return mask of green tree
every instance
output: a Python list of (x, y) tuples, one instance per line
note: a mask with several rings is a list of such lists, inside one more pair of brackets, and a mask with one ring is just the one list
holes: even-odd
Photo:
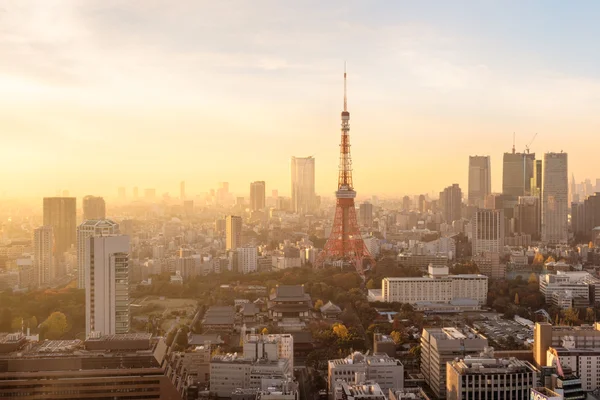
[(580, 322), (579, 319), (579, 311), (576, 309), (570, 308), (566, 310), (563, 313), (564, 322), (569, 325), (576, 325)]
[(269, 334), (269, 331), (266, 327), (262, 329), (261, 334), (265, 335)]
[(375, 283), (373, 279), (369, 279), (369, 280), (366, 285), (366, 288), (369, 289), (374, 289), (375, 287)]
[(515, 292), (514, 303), (515, 305), (519, 305), (519, 296), (518, 291), (516, 294)]
[(544, 263), (544, 259), (543, 255), (539, 252), (537, 252), (534, 257), (533, 262), (534, 265), (541, 265)]
[(338, 338), (343, 340), (348, 338), (349, 337), (349, 333), (348, 329), (345, 325), (338, 323), (337, 323), (333, 325), (332, 330), (336, 335)]
[(59, 339), (66, 333), (68, 328), (67, 317), (61, 312), (53, 312), (41, 325), (40, 330), (44, 333), (43, 338), (53, 340)]
[(175, 329), (171, 329), (167, 335), (166, 340), (166, 345), (170, 347), (173, 343), (174, 340), (177, 333), (177, 330)]
[(590, 322), (594, 322), (595, 320), (595, 312), (593, 308), (589, 307), (586, 310), (586, 321)]
[(528, 279), (528, 284), (538, 284), (538, 279), (535, 273), (531, 273)]
[(314, 309), (318, 311), (323, 305), (323, 301), (319, 299), (315, 302), (314, 307)]
[(390, 336), (391, 336), (394, 341), (397, 345), (402, 343), (402, 333), (397, 331), (392, 331)]

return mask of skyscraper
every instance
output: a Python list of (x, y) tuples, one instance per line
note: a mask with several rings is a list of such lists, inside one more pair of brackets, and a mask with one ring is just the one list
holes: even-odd
[(411, 200), (409, 196), (404, 196), (403, 198), (402, 209), (405, 211), (409, 211), (411, 208)]
[(568, 239), (568, 160), (567, 153), (544, 153), (542, 184), (543, 188), (542, 193), (542, 242), (546, 243), (555, 244), (567, 243)]
[(304, 214), (313, 212), (316, 194), (315, 193), (315, 159), (312, 157), (299, 158), (301, 157), (291, 157), (291, 174), (292, 208), (295, 213)]
[(35, 286), (40, 287), (48, 284), (55, 278), (54, 251), (54, 243), (53, 228), (50, 226), (43, 226), (34, 230), (33, 247), (34, 245), (34, 262)]
[(225, 222), (226, 238), (226, 250), (235, 250), (241, 246), (242, 219), (240, 216), (236, 216), (228, 215)]
[(491, 175), (490, 156), (470, 156), (469, 161), (468, 204), (483, 208), (485, 197), (491, 193)]
[(504, 240), (504, 219), (503, 210), (480, 209), (475, 212), (472, 222), (472, 255), (479, 255), (485, 252), (498, 253), (502, 253)]
[(513, 149), (513, 153), (504, 153), (503, 162), (503, 177), (502, 194), (514, 198), (515, 204), (517, 196), (523, 196), (531, 194), (531, 179), (534, 173), (534, 169), (535, 153), (515, 153)]
[(104, 199), (102, 197), (98, 197), (89, 195), (83, 198), (83, 220), (101, 220), (106, 218), (106, 207)]
[(89, 248), (89, 237), (96, 236), (105, 236), (119, 234), (119, 225), (115, 222), (111, 220), (97, 220), (87, 220), (77, 227), (77, 256), (78, 278), (78, 288), (85, 288), (85, 262)]
[(129, 329), (129, 236), (115, 235), (116, 236), (89, 237), (89, 250), (86, 255), (85, 267), (86, 271), (86, 337), (89, 337), (91, 332), (97, 332), (104, 335), (127, 333)]
[[(54, 234), (55, 256), (57, 260), (62, 261), (64, 257), (64, 253), (76, 244), (76, 197), (47, 197), (43, 199), (43, 216), (44, 226), (52, 226)], [(62, 277), (66, 272), (62, 263), (57, 263), (55, 270), (56, 277)]]
[(250, 184), (250, 207), (252, 211), (261, 210), (265, 208), (266, 192), (266, 186), (264, 181), (255, 181)]
[(359, 225), (362, 227), (368, 227), (368, 228), (372, 227), (373, 223), (373, 206), (370, 202), (366, 202), (359, 205)]
[(458, 184), (454, 184), (446, 188), (445, 188), (443, 192), (440, 192), (440, 204), (443, 215), (447, 223), (452, 223), (453, 221), (461, 219), (462, 211), (462, 192)]
[(522, 234), (529, 234), (535, 240), (539, 240), (541, 231), (540, 210), (540, 204), (539, 197), (535, 196), (520, 196), (518, 199), (518, 203), (515, 207), (514, 213), (515, 221), (515, 232)]

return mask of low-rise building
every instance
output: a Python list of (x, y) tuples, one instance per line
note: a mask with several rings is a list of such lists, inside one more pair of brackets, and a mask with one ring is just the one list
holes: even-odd
[(352, 382), (355, 378), (356, 374), (362, 374), (367, 380), (377, 382), (384, 391), (393, 388), (401, 389), (404, 385), (404, 367), (400, 360), (390, 357), (386, 354), (378, 353), (371, 355), (365, 355), (359, 352), (356, 352), (343, 359), (328, 360), (328, 388), (331, 396), (333, 394), (335, 382), (341, 380), (347, 382)]
[(493, 357), (493, 352), (487, 352), (478, 357), (467, 356), (463, 359), (455, 360), (446, 364), (446, 399), (455, 400), (485, 398), (528, 399), (530, 390), (536, 386), (538, 381), (538, 372), (533, 365), (528, 362), (515, 359), (497, 359)]
[(42, 398), (63, 399), (86, 398), (121, 398), (125, 395), (135, 398), (157, 398), (169, 400), (180, 400), (180, 394), (166, 375), (162, 366), (167, 348), (163, 341), (153, 342), (150, 334), (122, 334), (91, 338), (83, 342), (79, 340), (47, 340), (43, 342), (28, 342), (22, 340), (22, 334), (13, 334), (0, 339), (0, 398)]
[(335, 400), (387, 400), (385, 395), (382, 389), (378, 383), (369, 381), (358, 383), (349, 383), (343, 380), (339, 380), (335, 382), (334, 391), (332, 398)]
[(478, 355), (488, 347), (488, 341), (486, 337), (467, 328), (460, 330), (453, 328), (427, 328), (423, 330), (421, 337), (421, 370), (426, 382), (435, 394), (437, 396), (441, 398), (446, 397), (446, 363), (453, 360), (458, 357), (464, 357), (467, 355)]
[(464, 298), (476, 300), (480, 305), (484, 305), (487, 300), (488, 284), (488, 276), (477, 274), (448, 275), (448, 267), (435, 267), (430, 265), (428, 269), (428, 275), (423, 277), (417, 278), (412, 277), (406, 278), (384, 278), (382, 281), (382, 293), (383, 301), (416, 304), (420, 302), (449, 303), (453, 300)]
[(290, 370), (289, 360), (285, 359), (280, 359), (275, 361), (266, 359), (254, 360), (246, 359), (235, 354), (228, 354), (226, 355), (217, 355), (212, 358), (210, 366), (210, 388), (211, 392), (219, 397), (232, 397), (232, 394), (238, 389), (249, 389), (260, 390), (265, 383), (272, 384), (289, 380), (290, 376), (285, 373)]

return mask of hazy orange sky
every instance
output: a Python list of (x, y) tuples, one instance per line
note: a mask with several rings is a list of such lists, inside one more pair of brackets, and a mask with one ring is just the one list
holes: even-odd
[(78, 196), (93, 194), (115, 196), (117, 186), (152, 188), (177, 196), (179, 180), (186, 180), (189, 194), (205, 191), (226, 180), (234, 193), (247, 194), (251, 180), (265, 180), (268, 188), (289, 194), (289, 157), (315, 155), (318, 194), (329, 195), (336, 189), (343, 62), (348, 61), (352, 153), (356, 188), (359, 195), (436, 192), (457, 181), (466, 193), (468, 155), (492, 155), (492, 190), (501, 190), (501, 154), (511, 149), (513, 132), (517, 133), (517, 149), (522, 151), (535, 132), (540, 132), (531, 149), (537, 153), (563, 150), (569, 153), (569, 174), (575, 173), (577, 180), (600, 177), (600, 112), (600, 51), (596, 42), (600, 29), (594, 18), (600, 10), (598, 2), (565, 3), (556, 1), (420, 1), (150, 1), (0, 1), (0, 191), (9, 195), (53, 195), (62, 188)]

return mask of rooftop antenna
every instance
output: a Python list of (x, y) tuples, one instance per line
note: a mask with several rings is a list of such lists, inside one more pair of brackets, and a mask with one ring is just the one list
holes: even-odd
[(346, 76), (346, 60), (344, 63), (344, 106), (343, 110), (346, 111), (347, 111), (347, 95)]
[(515, 146), (515, 132), (513, 132), (513, 141), (512, 152), (514, 155), (516, 151)]

